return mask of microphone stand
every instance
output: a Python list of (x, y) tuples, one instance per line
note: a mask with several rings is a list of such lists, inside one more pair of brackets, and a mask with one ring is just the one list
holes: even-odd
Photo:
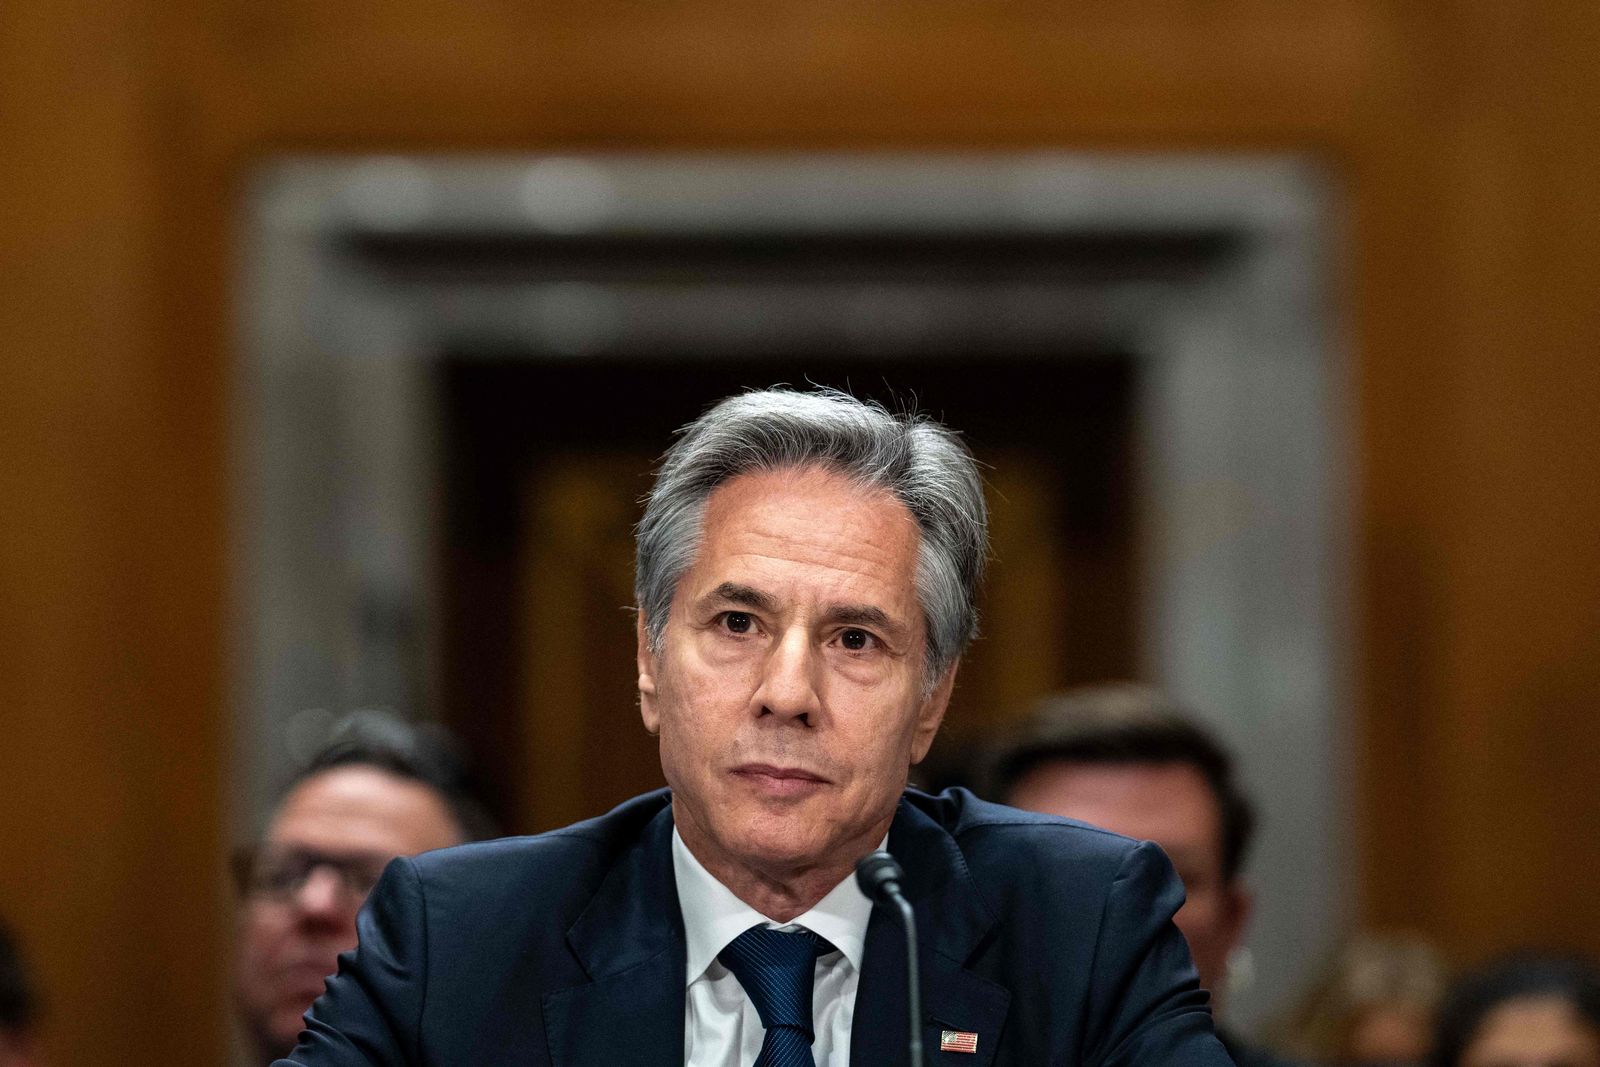
[(857, 881), (864, 894), (875, 902), (890, 905), (899, 919), (905, 933), (907, 952), (907, 978), (909, 1021), (908, 1047), (910, 1067), (924, 1067), (921, 1025), (922, 1013), (920, 991), (919, 961), (914, 910), (902, 890), (903, 872), (897, 861), (885, 851), (875, 851), (859, 861), (856, 868)]

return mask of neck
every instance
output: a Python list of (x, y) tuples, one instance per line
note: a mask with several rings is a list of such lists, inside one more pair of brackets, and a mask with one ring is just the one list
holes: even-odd
[(810, 910), (845, 879), (853, 875), (856, 862), (874, 849), (888, 831), (893, 812), (874, 827), (836, 852), (845, 859), (829, 862), (792, 864), (748, 862), (728, 855), (713, 844), (674, 802), (674, 817), (683, 842), (711, 875), (745, 904), (775, 922), (787, 923)]
[(742, 901), (761, 914), (779, 923), (789, 922), (808, 911), (849, 875), (854, 867), (849, 865), (842, 868), (824, 867), (814, 868), (790, 877), (772, 877), (735, 866), (707, 866), (708, 871)]

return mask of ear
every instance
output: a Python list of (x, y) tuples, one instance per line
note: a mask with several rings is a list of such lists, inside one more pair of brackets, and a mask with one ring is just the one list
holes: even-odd
[(1223, 892), (1223, 906), (1225, 910), (1223, 922), (1227, 952), (1231, 953), (1241, 943), (1254, 909), (1255, 899), (1253, 891), (1244, 878), (1237, 875), (1225, 885)]
[(656, 657), (650, 648), (643, 609), (636, 610), (636, 661), (638, 673), (637, 683), (640, 696), (640, 714), (645, 728), (651, 735), (660, 735), (660, 714), (655, 702), (656, 692)]
[(911, 755), (912, 766), (918, 764), (926, 757), (944, 717), (953, 688), (953, 684), (959, 661), (951, 664), (923, 700), (918, 710)]

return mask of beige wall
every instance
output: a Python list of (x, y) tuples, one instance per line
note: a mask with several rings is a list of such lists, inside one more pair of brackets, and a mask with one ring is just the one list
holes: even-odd
[(1600, 421), (1596, 86), (1600, 12), (1591, 2), (1087, 2), (1078, 4), (934, 2), (449, 3), (102, 4), (24, 1), (0, 13), (0, 198), (6, 209), (0, 256), (0, 501), (0, 904), (33, 946), (55, 1007), (48, 1038), (57, 1063), (218, 1062), (223, 1042), (225, 683), (229, 278), (238, 190), (251, 162), (271, 152), (587, 148), (1274, 148), (1317, 153), (1342, 177), (1349, 207), (1344, 301), (1358, 396), (1360, 758), (1364, 913), (1374, 920), (1424, 925), (1465, 957), (1520, 938), (1562, 939), (1600, 951), (1600, 791)]

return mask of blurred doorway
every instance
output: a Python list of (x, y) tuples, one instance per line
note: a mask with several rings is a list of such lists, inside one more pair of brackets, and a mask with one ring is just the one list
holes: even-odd
[(675, 428), (715, 398), (776, 381), (837, 385), (892, 405), (911, 402), (962, 430), (988, 471), (996, 558), (984, 605), (984, 635), (964, 660), (939, 758), (928, 772), (941, 781), (962, 776), (958, 757), (1024, 703), (1061, 685), (1137, 674), (1135, 528), (1132, 440), (1133, 361), (1102, 353), (1075, 359), (927, 358), (890, 367), (901, 388), (863, 380), (852, 362), (822, 357), (646, 362), (601, 358), (576, 363), (460, 358), (445, 364), (446, 520), (444, 543), (444, 712), (491, 769), (501, 805), (519, 825), (545, 829), (594, 814), (661, 780), (654, 744), (637, 723), (633, 683), (632, 530), (650, 469)]
[(531, 831), (594, 813), (660, 779), (633, 706), (630, 529), (650, 465), (675, 428), (736, 387), (813, 381), (920, 406), (965, 432), (990, 469), (996, 556), (986, 597), (985, 636), (966, 662), (936, 775), (960, 777), (960, 757), (992, 726), (1053, 687), (1115, 675), (1154, 680), (1214, 717), (1270, 811), (1258, 862), (1266, 903), (1254, 935), (1265, 964), (1258, 989), (1231, 998), (1241, 1023), (1259, 1015), (1350, 908), (1344, 722), (1348, 499), (1343, 480), (1343, 370), (1328, 313), (1328, 192), (1317, 171), (1292, 158), (1027, 156), (665, 156), (285, 160), (257, 175), (242, 256), (236, 729), (241, 822), (260, 812), (306, 718), (375, 703), (446, 721), (466, 737), (510, 826)]

